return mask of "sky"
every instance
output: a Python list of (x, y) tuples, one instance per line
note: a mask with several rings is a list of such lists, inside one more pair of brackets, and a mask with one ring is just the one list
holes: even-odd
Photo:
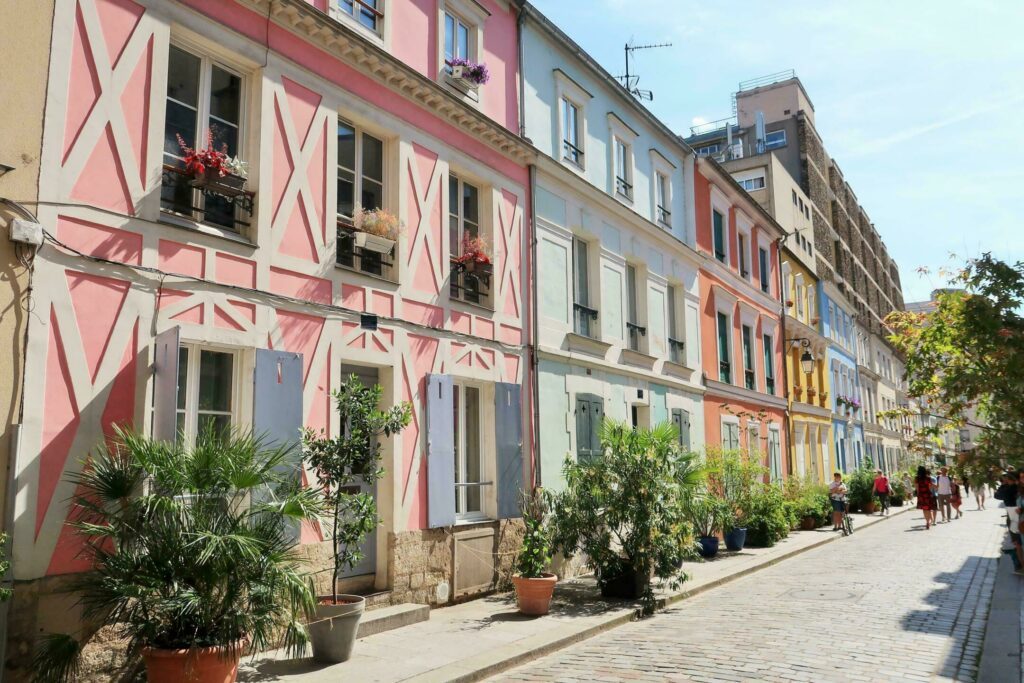
[(932, 289), (945, 284), (938, 272), (986, 252), (1008, 261), (1024, 260), (1024, 6), (1020, 0), (781, 0), (768, 3), (742, 0), (530, 0), (613, 75), (624, 73), (623, 44), (672, 43), (672, 47), (634, 53), (631, 70), (641, 76), (639, 87), (654, 90), (654, 100), (645, 105), (674, 130), (686, 136), (692, 124), (723, 118), (731, 113), (731, 96), (740, 81), (794, 68), (814, 104), (816, 128), (899, 266), (905, 301), (927, 300)]

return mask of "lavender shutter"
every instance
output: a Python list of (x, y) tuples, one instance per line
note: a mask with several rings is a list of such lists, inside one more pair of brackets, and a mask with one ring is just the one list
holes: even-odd
[(428, 374), (426, 380), (427, 397), (426, 406), (428, 489), (428, 523), (430, 528), (449, 526), (455, 524), (455, 474), (453, 381), (450, 375)]
[(257, 349), (255, 360), (253, 413), (253, 434), (262, 439), (265, 445), (275, 448), (286, 446), (294, 447), (293, 457), (297, 467), (301, 457), (298, 447), (303, 419), (303, 389), (302, 384), (303, 354), (265, 349)]
[(519, 384), (503, 383), (495, 383), (495, 429), (497, 470), (497, 510), (499, 519), (511, 518), (521, 516), (519, 508), (519, 493), (523, 488), (524, 476), (523, 469), (521, 388)]
[(176, 326), (158, 334), (155, 339), (153, 362), (153, 396), (152, 437), (158, 440), (175, 441), (177, 436), (177, 409), (179, 362), (179, 342), (180, 328)]

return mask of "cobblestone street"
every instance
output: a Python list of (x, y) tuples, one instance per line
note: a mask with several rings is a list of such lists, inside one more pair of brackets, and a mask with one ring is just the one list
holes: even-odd
[(925, 531), (921, 514), (913, 511), (684, 602), (647, 620), (634, 622), (508, 672), (493, 680), (508, 681), (610, 682), (619, 681), (919, 681), (940, 680), (975, 681), (1002, 534), (1002, 510), (966, 511), (964, 518)]

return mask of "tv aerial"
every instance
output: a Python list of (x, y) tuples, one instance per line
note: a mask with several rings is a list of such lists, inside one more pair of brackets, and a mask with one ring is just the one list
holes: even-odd
[(630, 57), (634, 51), (652, 49), (672, 46), (672, 43), (633, 45), (632, 40), (624, 45), (625, 61), (625, 74), (617, 77), (628, 91), (637, 98), (641, 100), (653, 100), (653, 92), (650, 90), (638, 88), (639, 76), (635, 74), (630, 74)]

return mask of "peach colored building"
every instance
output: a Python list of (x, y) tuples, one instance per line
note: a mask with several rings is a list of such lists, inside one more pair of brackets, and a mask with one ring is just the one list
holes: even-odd
[(786, 459), (787, 420), (784, 377), (782, 307), (779, 290), (779, 241), (786, 233), (732, 178), (715, 160), (705, 157), (698, 160), (695, 175), (695, 215), (697, 250), (704, 256), (700, 272), (701, 337), (702, 367), (706, 389), (704, 400), (705, 440), (709, 446), (721, 445), (724, 449), (739, 449), (761, 460), (775, 481), (789, 475)]
[[(506, 0), (404, 0), (345, 2), (286, 0), (55, 0), (45, 110), (22, 112), (27, 119), (43, 119), (39, 203), (30, 207), (49, 236), (35, 255), (22, 419), (13, 467), (12, 571), (17, 583), (10, 627), (12, 667), (24, 666), (27, 640), (42, 632), (70, 630), (80, 617), (56, 591), (64, 574), (85, 570), (66, 522), (72, 475), (114, 424), (129, 424), (163, 438), (191, 439), (207, 422), (244, 426), (284, 440), (296, 439), (300, 425), (333, 433), (339, 426), (329, 394), (351, 372), (382, 385), (387, 402), (410, 401), (415, 408), (412, 426), (384, 446), (386, 475), (375, 491), (383, 524), (365, 548), (368, 560), (349, 576), (351, 587), (390, 591), (393, 599), (440, 605), (493, 587), (509, 518), (517, 517), (515, 493), (532, 477), (528, 357), (530, 149), (519, 137), (516, 13)], [(204, 185), (182, 171), (177, 136), (203, 146), (207, 131), (249, 166), (244, 189)], [(405, 229), (391, 248), (376, 252), (361, 244), (351, 222), (355, 206), (389, 209), (400, 217)], [(453, 266), (466, 233), (487, 238), (493, 267), (471, 275)], [(446, 63), (457, 56), (487, 64), (491, 79), (479, 85), (454, 78)], [(301, 538), (314, 558), (326, 558), (321, 529), (305, 528)]]

